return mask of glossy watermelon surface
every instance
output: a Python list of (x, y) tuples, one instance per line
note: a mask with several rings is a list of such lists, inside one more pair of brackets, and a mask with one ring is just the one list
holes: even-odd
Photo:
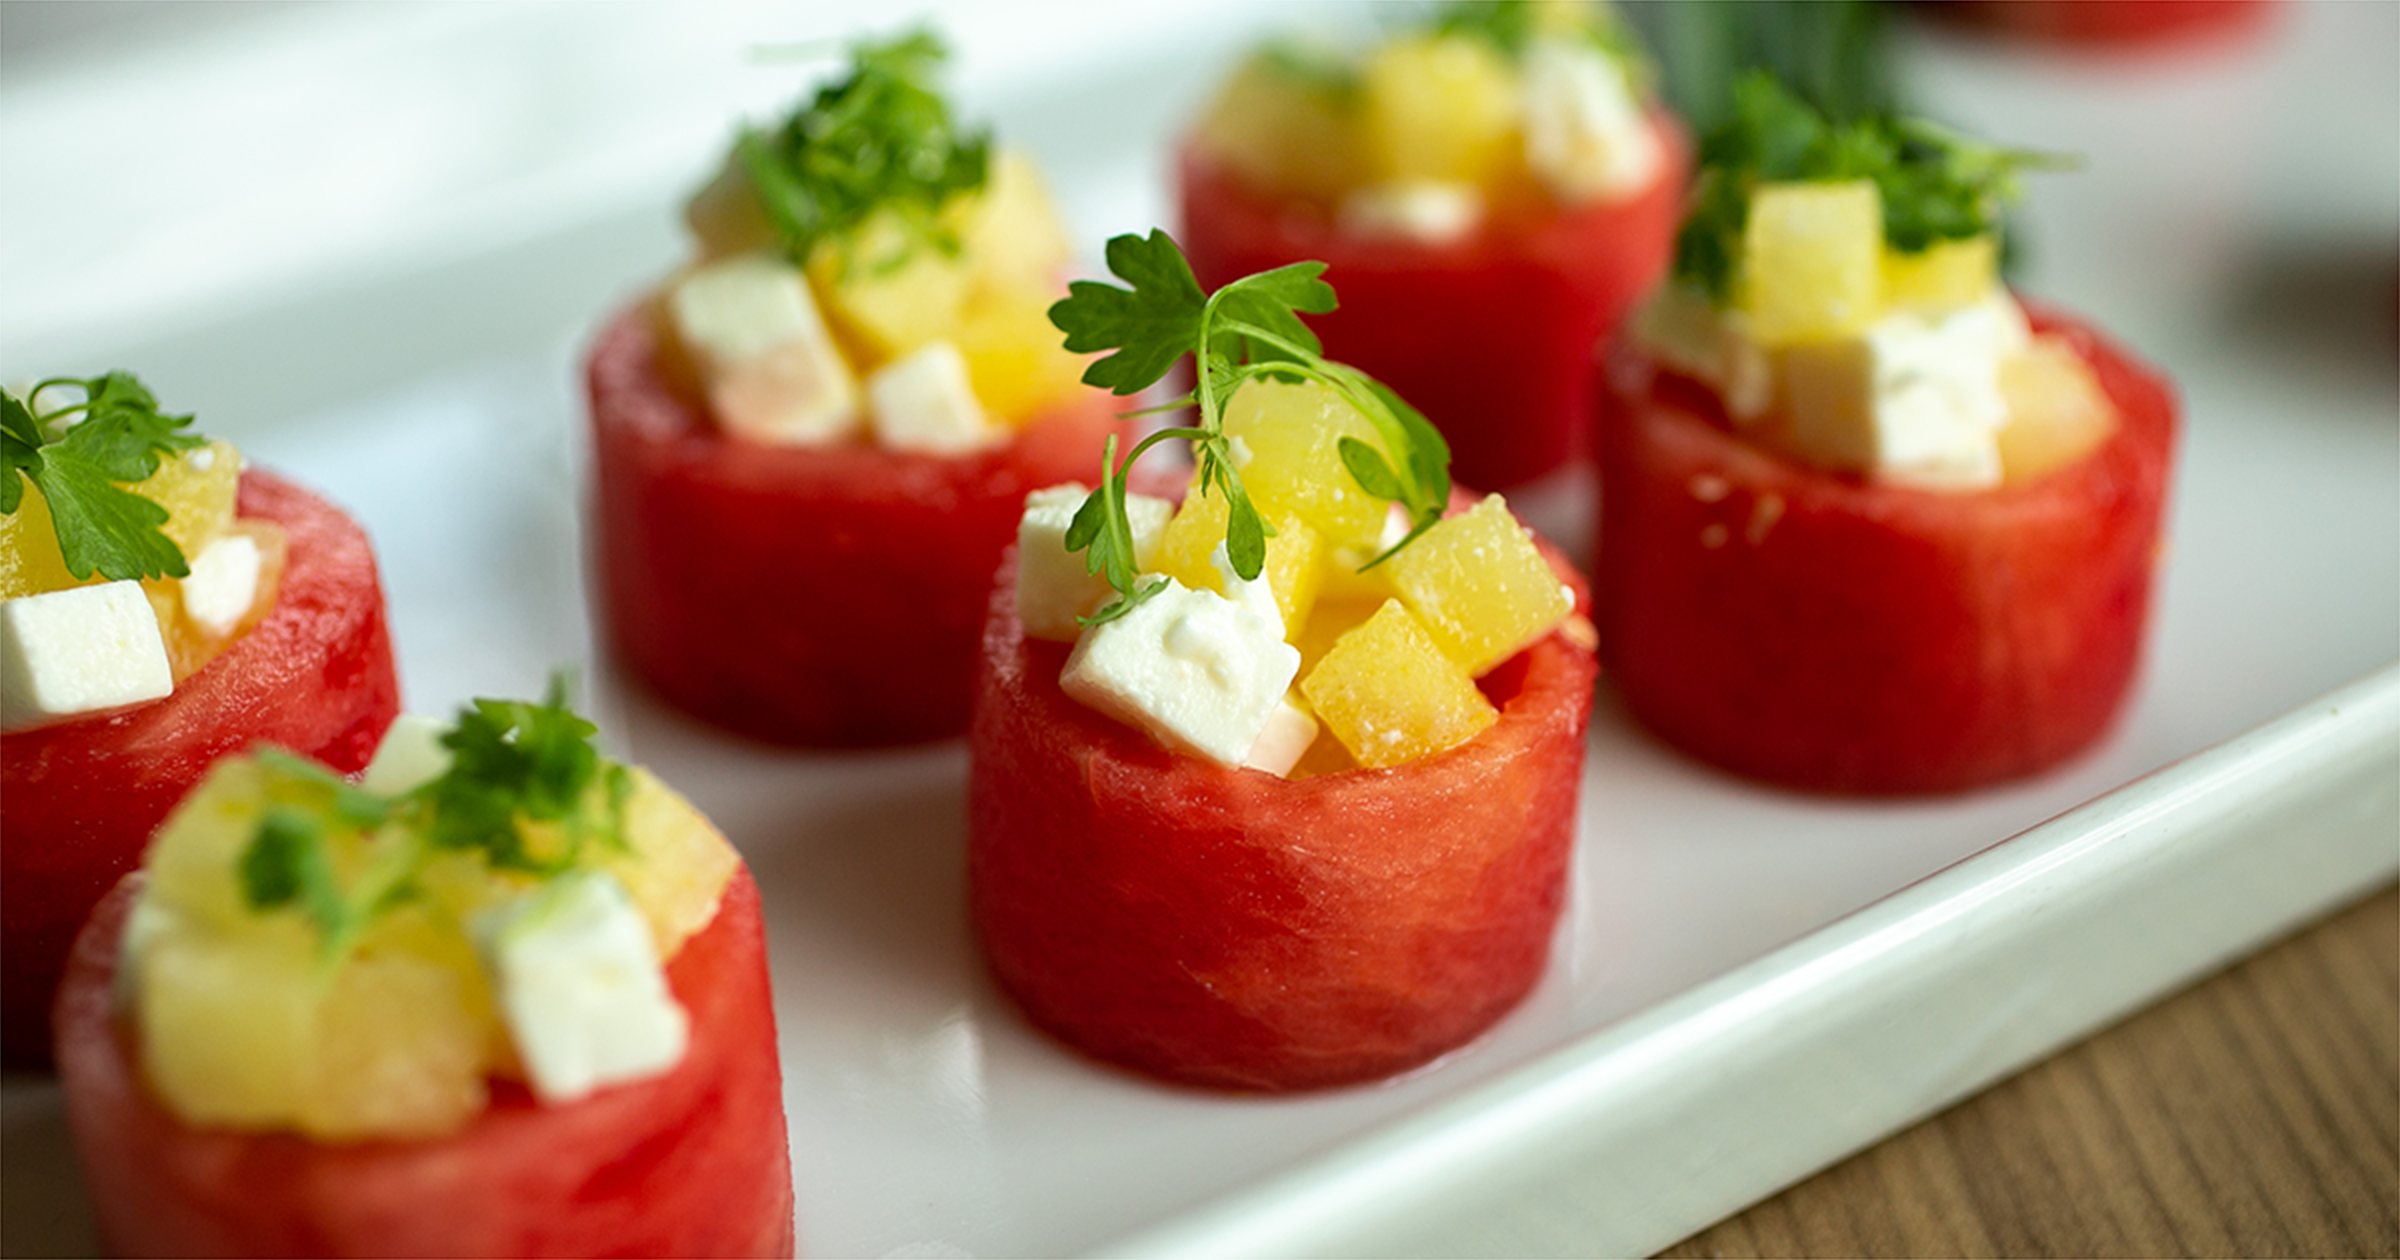
[(610, 324), (592, 351), (588, 369), (596, 477), (593, 545), (607, 635), (622, 663), (664, 699), (709, 722), (760, 740), (807, 746), (883, 746), (951, 737), (965, 731), (985, 599), (1001, 551), (1012, 541), (1027, 492), (1065, 481), (1097, 482), (1107, 435), (1125, 431), (1114, 398), (1095, 390), (1029, 424), (1010, 445), (958, 458), (887, 451), (863, 444), (823, 448), (775, 447), (729, 438), (660, 375), (654, 331), (637, 310)]
[(1238, 1091), (1289, 1091), (1370, 1080), (1420, 1065), (1472, 1039), (1518, 1003), (1543, 972), (1565, 889), (1595, 664), (1591, 651), (1556, 632), (1489, 674), (1481, 686), (1502, 707), (1499, 723), (1465, 744), (1406, 766), (1289, 780), (1167, 752), (1141, 733), (1068, 699), (1056, 683), (1070, 646), (1024, 639), (1006, 580), (992, 601), (971, 741), (969, 872), (973, 924), (993, 973), (1033, 1022), (1089, 1056), (1170, 1081)]
[(2101, 738), (2123, 706), (2141, 654), (2178, 424), (2176, 395), (2166, 381), (2087, 327), (2035, 312), (2035, 329), (2064, 335), (2091, 367), (2121, 416), (2119, 430), (2089, 457), (2037, 479), (1977, 493), (1939, 493), (1880, 484), (1799, 465), (1735, 436), (1708, 390), (1621, 353), (1605, 372), (1599, 459), (1602, 501), (1596, 578), (1602, 657), (1635, 716), (1671, 744), (1736, 773), (1807, 789), (1852, 793), (1945, 793), (2027, 776), (2059, 763)]
[(1681, 210), (1688, 156), (1679, 132), (1660, 120), (1670, 159), (1652, 186), (1628, 199), (1529, 219), (1492, 222), (1462, 240), (1439, 245), (1339, 232), (1323, 211), (1257, 191), (1189, 144), (1180, 156), (1180, 241), (1203, 288), (1210, 290), (1243, 276), (1302, 260), (1324, 261), (1341, 306), (1331, 314), (1308, 317), (1331, 358), (1355, 365), (1389, 385), (1434, 421), (1450, 443), (1456, 480), (1485, 489), (1509, 489), (1547, 474), (1587, 454), (1592, 355), (1637, 301), (1665, 272)]
[(0, 744), (0, 866), (0, 985), (4, 985), (3, 1041), (10, 1066), (37, 1066), (50, 1061), (50, 1003), (75, 933), (96, 903), (139, 859), (154, 829), (216, 759), (263, 742), (294, 750), (347, 773), (363, 767), (398, 710), (398, 690), (376, 563), (365, 533), (340, 510), (290, 482), (254, 469), (242, 474), (237, 515), (278, 523), (289, 537), (288, 558), (273, 610), (257, 626), (163, 700), (123, 712), (7, 736)]
[(290, 1135), (195, 1129), (158, 1106), (139, 1079), (127, 1031), (112, 1018), (111, 997), (120, 935), (140, 877), (131, 877), (106, 899), (79, 940), (59, 998), (59, 1059), (73, 1130), (104, 1244), (113, 1255), (136, 1256), (792, 1256), (794, 1248), (793, 1198), (771, 995), (757, 889), (745, 870), (728, 887), (715, 921), (689, 940), (667, 967), (670, 986), (691, 1015), (691, 1038), (684, 1061), (663, 1076), (609, 1088), (572, 1104), (542, 1107), (521, 1087), (495, 1087), (491, 1106), (463, 1132), (438, 1140), (327, 1145)]

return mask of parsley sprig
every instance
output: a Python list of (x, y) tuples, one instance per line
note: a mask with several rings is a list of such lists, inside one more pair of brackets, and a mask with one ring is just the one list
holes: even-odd
[[(441, 742), (453, 756), (447, 772), (399, 796), (382, 796), (349, 784), (321, 765), (279, 750), (265, 748), (258, 756), (273, 777), (272, 797), (237, 864), (243, 900), (255, 912), (297, 909), (319, 933), (321, 966), (336, 968), (376, 918), (423, 895), (422, 875), (431, 863), (448, 854), (475, 854), (491, 870), (545, 879), (588, 864), (595, 852), (629, 852), (624, 813), (634, 785), (630, 770), (601, 756), (592, 740), (598, 729), (567, 707), (564, 677), (556, 677), (539, 703), (478, 699), (465, 709)], [(363, 860), (343, 861), (343, 854), (364, 854)]]
[(1339, 457), (1354, 480), (1370, 496), (1402, 504), (1413, 524), (1408, 536), (1368, 564), (1378, 564), (1439, 521), (1449, 496), (1448, 447), (1430, 422), (1389, 388), (1355, 368), (1323, 358), (1321, 343), (1299, 315), (1329, 313), (1338, 303), (1320, 262), (1299, 262), (1237, 280), (1204, 294), (1180, 248), (1163, 230), (1120, 236), (1108, 241), (1104, 257), (1124, 286), (1078, 280), (1048, 313), (1073, 353), (1110, 352), (1090, 365), (1082, 380), (1125, 397), (1152, 387), (1188, 354), (1197, 360), (1194, 391), (1153, 410), (1196, 406), (1198, 425), (1162, 429), (1147, 436), (1119, 461), (1114, 437), (1105, 446), (1102, 482), (1080, 506), (1065, 537), (1068, 551), (1085, 551), (1087, 571), (1103, 575), (1120, 597), (1083, 621), (1094, 625), (1123, 615), (1161, 589), (1164, 580), (1138, 587), (1126, 494), (1130, 466), (1152, 447), (1172, 440), (1191, 442), (1199, 465), (1193, 493), (1222, 493), (1229, 506), (1226, 546), (1237, 575), (1252, 581), (1262, 572), (1268, 527), (1244, 489), (1223, 424), (1224, 408), (1240, 385), (1252, 380), (1315, 381), (1330, 388), (1371, 422), (1384, 449), (1345, 435), (1338, 444)]
[[(0, 389), (0, 514), (16, 514), (23, 500), (25, 480), (39, 489), (52, 518), (54, 532), (68, 573), (81, 580), (96, 573), (109, 580), (188, 576), (187, 558), (161, 528), (171, 519), (168, 510), (126, 487), (156, 474), (162, 457), (206, 444), (204, 438), (186, 431), (193, 417), (163, 415), (153, 395), (132, 374), (116, 370), (94, 378), (52, 378), (39, 382), (24, 399)], [(31, 407), (56, 387), (80, 391), (80, 400), (36, 414)]]
[(1875, 114), (1842, 125), (1833, 122), (1764, 73), (1754, 73), (1737, 82), (1729, 121), (1704, 139), (1701, 150), (1702, 171), (1692, 209), (1679, 234), (1674, 269), (1677, 279), (1698, 285), (1721, 303), (1733, 294), (1750, 199), (1761, 183), (1872, 179), (1881, 197), (1886, 244), (1903, 252), (1917, 252), (1944, 240), (1966, 239), (1998, 230), (2002, 209), (2022, 195), (2022, 176), (2026, 171), (2066, 169), (2075, 163), (2066, 156), (1989, 145), (1926, 121)]
[(984, 187), (989, 172), (990, 132), (962, 128), (932, 81), (947, 51), (935, 35), (920, 30), (890, 41), (855, 46), (851, 75), (818, 91), (811, 102), (773, 130), (746, 128), (737, 140), (736, 153), (781, 244), (795, 263), (805, 264), (821, 243), (834, 241), (839, 249), (877, 212), (889, 212), (903, 231), (903, 245), (893, 257), (869, 260), (877, 270), (898, 265), (918, 243), (955, 255), (961, 243), (941, 214), (951, 198)]

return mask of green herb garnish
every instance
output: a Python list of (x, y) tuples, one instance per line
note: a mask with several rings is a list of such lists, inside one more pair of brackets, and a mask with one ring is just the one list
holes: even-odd
[[(24, 498), (23, 476), (42, 492), (67, 572), (81, 580), (96, 573), (109, 580), (189, 576), (186, 558), (162, 529), (171, 517), (167, 510), (125, 486), (156, 474), (162, 456), (204, 445), (204, 438), (185, 432), (193, 417), (162, 415), (154, 397), (133, 375), (120, 371), (93, 378), (52, 378), (38, 383), (23, 400), (0, 390), (0, 513), (15, 514)], [(28, 404), (58, 386), (79, 388), (82, 400), (37, 415)]]
[[(630, 770), (601, 756), (592, 741), (597, 728), (567, 708), (564, 677), (554, 677), (544, 701), (532, 703), (479, 699), (460, 712), (455, 728), (441, 739), (453, 758), (445, 773), (404, 794), (383, 797), (350, 784), (312, 761), (275, 749), (261, 749), (258, 759), (272, 774), (271, 799), (237, 864), (244, 903), (256, 913), (292, 907), (307, 917), (319, 934), (321, 966), (334, 969), (377, 917), (420, 896), (425, 867), (444, 854), (475, 853), (489, 869), (548, 878), (587, 864), (592, 848), (626, 853), (625, 808), (634, 786)], [(364, 853), (345, 880), (338, 852)]]
[(877, 270), (899, 265), (919, 243), (956, 255), (961, 243), (940, 212), (953, 197), (984, 187), (989, 171), (990, 132), (962, 130), (931, 80), (947, 52), (934, 34), (918, 31), (888, 42), (856, 45), (851, 75), (818, 91), (811, 102), (773, 130), (744, 129), (735, 151), (781, 244), (795, 264), (805, 264), (821, 243), (833, 241), (839, 247), (878, 212), (890, 213), (903, 231), (903, 245), (893, 256), (869, 261)]
[(1330, 388), (1369, 420), (1398, 464), (1365, 442), (1344, 436), (1339, 455), (1358, 486), (1374, 497), (1402, 504), (1413, 524), (1407, 537), (1367, 565), (1379, 564), (1439, 521), (1450, 494), (1447, 444), (1423, 415), (1365, 372), (1323, 358), (1321, 342), (1298, 316), (1335, 310), (1336, 298), (1319, 262), (1296, 263), (1240, 279), (1205, 295), (1177, 244), (1161, 229), (1146, 236), (1122, 235), (1107, 242), (1108, 268), (1127, 286), (1077, 280), (1048, 314), (1074, 353), (1111, 352), (1088, 367), (1082, 380), (1121, 395), (1134, 395), (1157, 383), (1188, 354), (1197, 360), (1195, 390), (1154, 410), (1197, 406), (1198, 425), (1153, 432), (1118, 462), (1113, 436), (1105, 447), (1102, 484), (1080, 505), (1065, 538), (1068, 551), (1085, 550), (1087, 571), (1102, 574), (1120, 597), (1083, 621), (1092, 625), (1122, 616), (1161, 588), (1163, 581), (1136, 590), (1131, 528), (1125, 505), (1129, 467), (1152, 447), (1168, 440), (1189, 441), (1196, 449), (1199, 471), (1194, 493), (1223, 493), (1229, 505), (1227, 551), (1238, 576), (1255, 581), (1263, 566), (1267, 525), (1244, 491), (1223, 426), (1223, 410), (1237, 388), (1248, 380), (1315, 381)]
[(1881, 198), (1886, 245), (1903, 252), (1917, 252), (1945, 240), (1962, 240), (1999, 230), (2002, 209), (2021, 195), (2023, 172), (2071, 167), (2072, 158), (1985, 144), (1928, 122), (1876, 115), (1837, 125), (1763, 73), (1750, 74), (1736, 85), (1731, 120), (1704, 140), (1701, 151), (1702, 171), (1690, 212), (1678, 236), (1674, 274), (1722, 303), (1732, 300), (1750, 199), (1761, 183), (1872, 179)]

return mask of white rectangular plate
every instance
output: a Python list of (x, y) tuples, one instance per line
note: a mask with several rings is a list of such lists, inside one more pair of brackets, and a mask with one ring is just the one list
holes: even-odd
[[(1404, 1080), (1294, 1099), (1241, 1098), (1168, 1090), (1088, 1064), (1029, 1030), (985, 980), (963, 922), (963, 747), (833, 757), (766, 750), (702, 731), (599, 674), (594, 700), (618, 747), (689, 792), (746, 851), (768, 901), (803, 1251), (822, 1254), (1641, 1252), (1669, 1243), (2400, 870), (2400, 407), (2388, 330), (2198, 317), (2063, 275), (2047, 287), (2126, 327), (2185, 389), (2187, 433), (2150, 665), (2123, 728), (2092, 755), (2033, 783), (1931, 803), (1831, 800), (1760, 789), (1681, 760), (1644, 737), (1603, 687), (1589, 745), (1574, 893), (1550, 974), (1527, 1004), (1481, 1041)], [(14, 200), (0, 252), (0, 371), (138, 369), (170, 404), (352, 509), (378, 541), (410, 708), (437, 713), (475, 694), (529, 694), (555, 664), (592, 664), (581, 582), (579, 350), (603, 316), (676, 260), (675, 199), (704, 173), (731, 125), (794, 96), (795, 71), (742, 61), (736, 49), (864, 29), (853, 10), (785, 7), (299, 7), (249, 12), (179, 38), (0, 62), (0, 151), (54, 173), (48, 197)], [(1085, 245), (1165, 221), (1168, 146), (1237, 47), (1286, 15), (1261, 6), (959, 6), (949, 13), (968, 101), (1045, 162)], [(2247, 218), (2249, 246), (2310, 249), (2391, 240), (2390, 180), (2332, 179), (2321, 151), (2400, 165), (2400, 101), (2268, 121), (2263, 151), (2287, 177), (2331, 181)], [(54, 1085), (13, 1076), (1, 1090), (7, 1247), (88, 1250)], [(2389, 7), (2303, 6), (2245, 71), (2278, 88), (2332, 79), (2391, 97), (2400, 46)], [(1995, 110), (2060, 85), (1934, 45), (1916, 49), (1935, 87)], [(2064, 241), (2147, 206), (2140, 172), (2093, 170), (2094, 206), (2044, 227)], [(2120, 138), (2098, 106), (2079, 123), (2095, 151)], [(2007, 135), (2054, 148), (2088, 147), (2074, 135)]]

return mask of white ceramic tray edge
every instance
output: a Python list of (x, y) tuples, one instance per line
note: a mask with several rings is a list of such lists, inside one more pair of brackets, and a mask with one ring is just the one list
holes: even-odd
[(2010, 1074), (2400, 872), (2400, 664), (2394, 664), (2278, 719), (2042, 824), (1802, 939), (1507, 1076), (1392, 1124), (1317, 1161), (1103, 1249), (1111, 1255), (1650, 1254)]

